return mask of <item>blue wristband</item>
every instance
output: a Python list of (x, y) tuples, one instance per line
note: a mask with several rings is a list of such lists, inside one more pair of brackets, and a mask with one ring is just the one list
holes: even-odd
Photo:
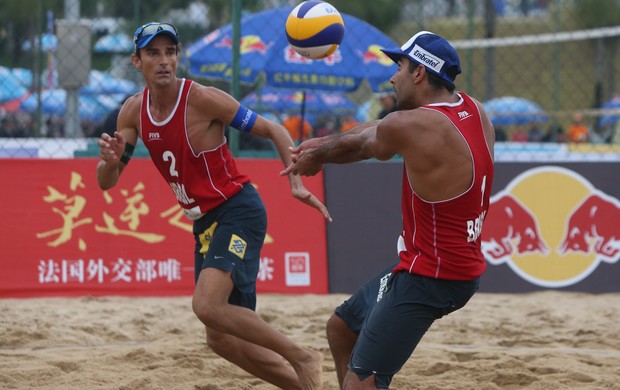
[(233, 127), (241, 131), (246, 132), (250, 132), (257, 118), (257, 114), (251, 110), (241, 105), (238, 110), (230, 124)]

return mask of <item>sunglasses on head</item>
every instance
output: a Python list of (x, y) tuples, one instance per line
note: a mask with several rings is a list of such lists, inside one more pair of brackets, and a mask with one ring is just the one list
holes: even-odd
[(166, 31), (172, 33), (176, 36), (177, 40), (179, 39), (178, 33), (176, 29), (173, 25), (166, 23), (151, 22), (144, 25), (138, 28), (134, 34), (134, 44), (137, 45), (140, 40), (143, 36), (148, 36), (153, 35), (160, 31)]

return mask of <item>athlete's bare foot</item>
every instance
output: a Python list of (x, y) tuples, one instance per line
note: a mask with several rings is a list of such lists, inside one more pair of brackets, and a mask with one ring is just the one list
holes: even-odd
[(299, 379), (300, 384), (303, 390), (323, 390), (322, 369), (323, 357), (322, 352), (307, 350), (308, 354), (307, 358), (299, 362), (299, 367), (294, 367)]

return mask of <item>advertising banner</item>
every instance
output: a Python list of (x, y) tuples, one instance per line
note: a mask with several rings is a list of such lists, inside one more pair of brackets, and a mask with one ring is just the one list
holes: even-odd
[[(192, 294), (194, 286), (194, 241), (191, 221), (184, 216), (174, 196), (149, 159), (133, 159), (114, 188), (104, 192), (97, 186), (96, 173), (97, 158), (59, 160), (41, 159), (0, 159), (0, 181), (5, 185), (0, 197), (2, 220), (0, 227), (0, 262), (2, 269), (0, 280), (0, 297), (104, 295), (164, 296)], [(262, 253), (257, 285), (258, 292), (297, 293), (328, 293), (325, 221), (319, 212), (292, 197), (287, 177), (278, 176), (283, 164), (275, 159), (239, 159), (238, 168), (251, 177), (266, 206), (268, 215), (268, 229)], [(305, 186), (323, 201), (323, 177), (304, 178)]]
[(618, 259), (620, 259), (620, 189), (617, 177), (618, 163), (568, 163), (553, 165), (519, 164), (499, 164), (497, 171), (489, 213), (485, 219), (482, 237), (482, 249), (489, 265), (481, 289), (486, 291), (509, 292), (524, 292), (545, 289), (560, 289), (601, 293), (620, 291)]
[[(482, 248), (488, 267), (481, 278), (480, 292), (522, 293), (549, 289), (597, 293), (620, 292), (620, 182), (618, 178), (619, 166), (617, 162), (567, 162), (554, 164), (497, 162), (489, 211), (483, 223)], [(402, 174), (402, 162), (361, 163), (345, 165), (327, 165), (325, 175), (327, 200), (335, 221), (328, 226), (330, 292), (352, 293), (364, 282), (397, 260), (397, 238), (402, 228), (400, 197)]]

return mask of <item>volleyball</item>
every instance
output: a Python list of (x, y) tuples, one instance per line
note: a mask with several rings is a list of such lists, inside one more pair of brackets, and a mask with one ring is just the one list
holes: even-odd
[(326, 57), (333, 53), (341, 43), (344, 36), (344, 23), (342, 17), (336, 8), (327, 2), (319, 1), (304, 1), (295, 7), (288, 16), (286, 23), (286, 31), (287, 39), (291, 47), (299, 54), (304, 57), (311, 59), (321, 59)]

